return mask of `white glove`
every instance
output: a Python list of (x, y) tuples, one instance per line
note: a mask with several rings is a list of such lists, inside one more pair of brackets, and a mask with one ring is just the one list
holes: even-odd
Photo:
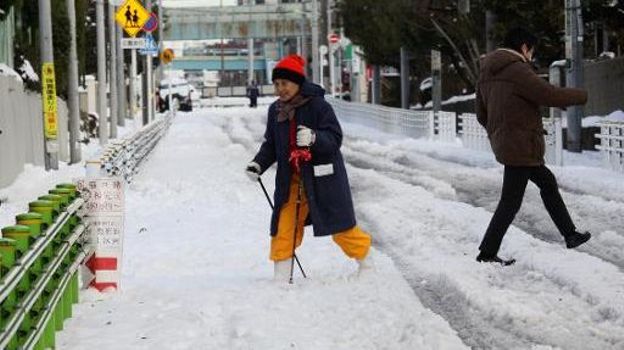
[(296, 141), (296, 145), (300, 147), (308, 147), (312, 145), (315, 141), (316, 136), (314, 131), (306, 126), (300, 125), (297, 128)]
[(259, 164), (255, 162), (251, 161), (247, 166), (245, 170), (246, 173), (250, 180), (256, 182), (260, 177), (261, 168)]

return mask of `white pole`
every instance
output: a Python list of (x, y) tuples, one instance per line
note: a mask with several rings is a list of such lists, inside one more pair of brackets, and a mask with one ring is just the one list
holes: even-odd
[(75, 4), (75, 0), (66, 0), (70, 30), (70, 45), (68, 71), (68, 98), (70, 141), (70, 163), (74, 164), (81, 161), (81, 155), (80, 144), (78, 143), (79, 125), (79, 115), (78, 82), (78, 66), (76, 42), (76, 25)]
[(172, 75), (171, 68), (172, 64), (170, 63), (166, 66), (168, 66), (168, 96), (169, 116), (173, 116), (175, 112), (172, 103)]
[(110, 50), (109, 81), (110, 103), (109, 109), (110, 117), (110, 138), (117, 138), (117, 104), (118, 100), (117, 91), (117, 81), (116, 77), (117, 71), (116, 64), (117, 54), (116, 41), (115, 7), (111, 0), (109, 0), (108, 9), (108, 20), (109, 42)]
[[(52, 25), (51, 18), (51, 6), (49, 1), (45, 0), (39, 0), (38, 4), (39, 12), (39, 22), (41, 32), (40, 40), (41, 62), (54, 63), (53, 50)], [(44, 152), (45, 166), (46, 170), (58, 170), (58, 140), (50, 139), (46, 138), (44, 129)], [(46, 118), (45, 113), (41, 117)]]
[[(335, 98), (335, 73), (334, 50), (335, 44), (333, 44), (328, 40), (329, 69), (330, 79), (330, 95)], [(328, 38), (332, 33), (332, 15), (331, 11), (332, 1), (328, 0), (327, 7), (327, 26)]]
[(125, 126), (125, 119), (127, 115), (127, 105), (126, 88), (124, 72), (124, 50), (122, 46), (123, 31), (121, 27), (117, 26), (116, 25), (117, 58), (117, 81), (118, 103), (118, 111), (117, 122), (118, 126)]
[(319, 71), (323, 72), (322, 71), (322, 67), (318, 67), (321, 63), (322, 59), (319, 55), (319, 37), (318, 14), (318, 4), (317, 0), (312, 0), (312, 14), (311, 18), (312, 32), (312, 66), (313, 82), (320, 84), (322, 79), (322, 72), (319, 77)]
[(105, 146), (108, 142), (108, 134), (109, 132), (107, 124), (106, 101), (106, 84), (105, 41), (104, 0), (96, 0), (96, 17), (97, 39), (97, 66), (98, 94), (98, 99), (99, 131), (100, 145)]
[(135, 89), (137, 70), (137, 62), (136, 49), (131, 49), (131, 65), (130, 69), (129, 92), (129, 109), (130, 115), (135, 123), (135, 127), (139, 125), (139, 123), (136, 123), (135, 116), (136, 118), (136, 93)]

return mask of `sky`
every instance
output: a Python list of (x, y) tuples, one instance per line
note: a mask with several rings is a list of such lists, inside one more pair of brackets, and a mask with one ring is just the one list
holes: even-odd
[[(545, 210), (535, 186), (528, 186), (522, 208), (504, 240), (500, 255), (519, 260), (512, 268), (475, 263), (476, 250), (501, 193), (502, 169), (490, 153), (466, 149), (458, 142), (447, 143), (403, 137), (367, 127), (350, 120), (341, 120), (344, 136), (342, 151), (346, 161), (358, 223), (374, 237), (371, 255), (375, 268), (358, 275), (356, 263), (344, 256), (331, 239), (314, 237), (308, 229), (298, 254), (309, 278), (296, 274), (294, 285), (272, 281), (272, 263), (268, 260), (270, 207), (257, 183), (249, 181), (243, 170), (260, 145), (265, 126), (267, 105), (274, 98), (262, 98), (258, 110), (245, 107), (207, 108), (177, 115), (170, 129), (126, 190), (126, 215), (121, 287), (117, 292), (82, 291), (73, 316), (57, 336), (58, 349), (403, 349), (623, 349), (624, 341), (624, 174), (600, 168), (600, 159), (594, 151), (579, 155), (565, 154), (566, 167), (552, 167), (571, 215), (579, 229), (592, 231), (593, 239), (577, 250), (567, 250)], [(39, 168), (28, 167), (13, 186), (1, 190), (9, 199), (0, 214), (0, 224), (6, 224), (26, 203), (51, 184), (83, 174), (81, 166), (63, 166), (51, 176)], [(274, 169), (261, 176), (270, 193), (273, 189)], [(98, 152), (95, 145), (84, 152)], [(133, 126), (121, 130), (130, 135)]]

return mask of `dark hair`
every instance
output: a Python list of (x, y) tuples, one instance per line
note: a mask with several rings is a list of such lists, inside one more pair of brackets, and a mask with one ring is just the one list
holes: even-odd
[(503, 44), (504, 48), (509, 48), (519, 52), (521, 52), (521, 47), (525, 43), (528, 49), (534, 48), (537, 44), (538, 40), (537, 37), (524, 28), (516, 27), (509, 30), (505, 36)]

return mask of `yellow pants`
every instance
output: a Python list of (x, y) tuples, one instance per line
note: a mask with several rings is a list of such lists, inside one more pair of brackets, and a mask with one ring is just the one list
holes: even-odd
[[(290, 187), (289, 199), (281, 208), (276, 235), (272, 237), (271, 242), (270, 260), (277, 261), (288, 259), (292, 257), (294, 233), (295, 227), (295, 216), (299, 177), (293, 176)], [(351, 258), (362, 259), (367, 256), (371, 243), (371, 236), (356, 226), (346, 230), (332, 235), (333, 240), (337, 243), (344, 253)], [(303, 239), (304, 224), (309, 212), (308, 202), (304, 192), (302, 192), (301, 201), (299, 209), (299, 222), (297, 226), (296, 243), (296, 247), (300, 246)]]

